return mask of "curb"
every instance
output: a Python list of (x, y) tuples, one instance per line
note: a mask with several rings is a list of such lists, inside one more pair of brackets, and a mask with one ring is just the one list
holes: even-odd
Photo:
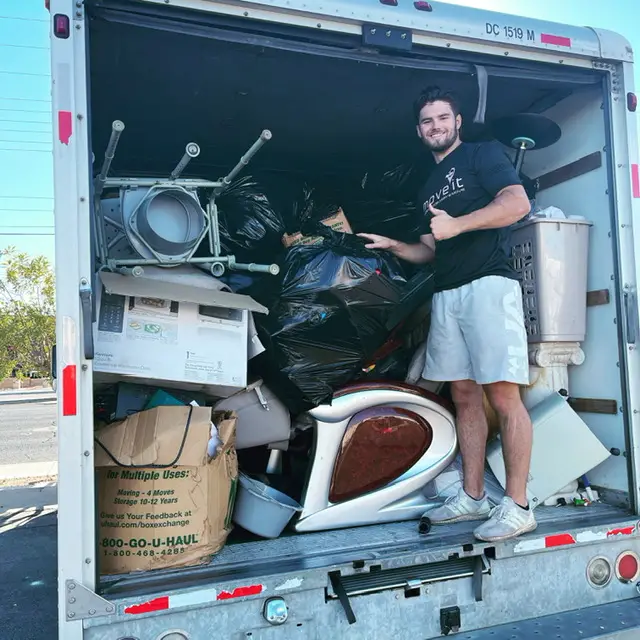
[(47, 397), (24, 398), (8, 399), (2, 399), (0, 396), (0, 405), (19, 404), (30, 404), (34, 403), (55, 402), (57, 401), (57, 397), (55, 395)]
[(5, 484), (9, 482), (14, 483), (21, 480), (28, 480), (31, 482), (39, 478), (48, 478), (57, 477), (58, 471), (58, 461), (49, 461), (51, 462), (29, 463), (22, 463), (6, 465), (0, 465), (0, 484)]

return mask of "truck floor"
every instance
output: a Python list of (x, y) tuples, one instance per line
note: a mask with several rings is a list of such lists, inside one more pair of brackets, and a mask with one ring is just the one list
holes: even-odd
[[(395, 555), (427, 550), (435, 552), (459, 551), (463, 545), (473, 545), (478, 548), (497, 545), (484, 543), (474, 539), (473, 532), (478, 522), (464, 522), (451, 525), (433, 527), (428, 535), (418, 535), (417, 521), (410, 521), (338, 530), (282, 536), (276, 539), (229, 544), (206, 565), (175, 570), (161, 570), (146, 573), (103, 577), (101, 586), (104, 594), (133, 595), (157, 589), (196, 586), (233, 577), (241, 578), (329, 567), (357, 561), (370, 561)], [(538, 538), (579, 529), (627, 523), (635, 519), (627, 510), (602, 503), (595, 503), (587, 507), (540, 507), (536, 509), (537, 530), (517, 539)]]

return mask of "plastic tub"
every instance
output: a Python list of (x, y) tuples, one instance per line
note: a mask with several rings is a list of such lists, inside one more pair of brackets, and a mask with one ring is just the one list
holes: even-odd
[(233, 521), (248, 531), (264, 538), (277, 538), (282, 532), (295, 514), (302, 510), (302, 506), (288, 496), (261, 482), (252, 479), (240, 472), (239, 477), (239, 488), (233, 515)]

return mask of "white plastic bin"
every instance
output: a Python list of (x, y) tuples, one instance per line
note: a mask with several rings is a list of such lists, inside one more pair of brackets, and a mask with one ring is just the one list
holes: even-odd
[(529, 343), (549, 342), (582, 342), (585, 338), (586, 324), (587, 266), (590, 222), (583, 219), (572, 219), (533, 218), (513, 227), (511, 235), (511, 250), (512, 264), (521, 280), (525, 322)]
[(302, 510), (302, 506), (285, 494), (240, 472), (239, 477), (239, 486), (233, 514), (233, 521), (248, 531), (265, 538), (277, 538), (282, 532), (294, 515)]

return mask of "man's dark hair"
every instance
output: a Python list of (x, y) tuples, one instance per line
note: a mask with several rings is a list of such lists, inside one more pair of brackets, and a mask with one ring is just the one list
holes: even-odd
[(413, 106), (416, 122), (419, 122), (420, 117), (420, 113), (424, 106), (439, 101), (445, 102), (449, 104), (455, 116), (460, 115), (460, 109), (458, 101), (455, 95), (449, 91), (443, 91), (439, 86), (430, 86), (423, 90), (415, 101)]

